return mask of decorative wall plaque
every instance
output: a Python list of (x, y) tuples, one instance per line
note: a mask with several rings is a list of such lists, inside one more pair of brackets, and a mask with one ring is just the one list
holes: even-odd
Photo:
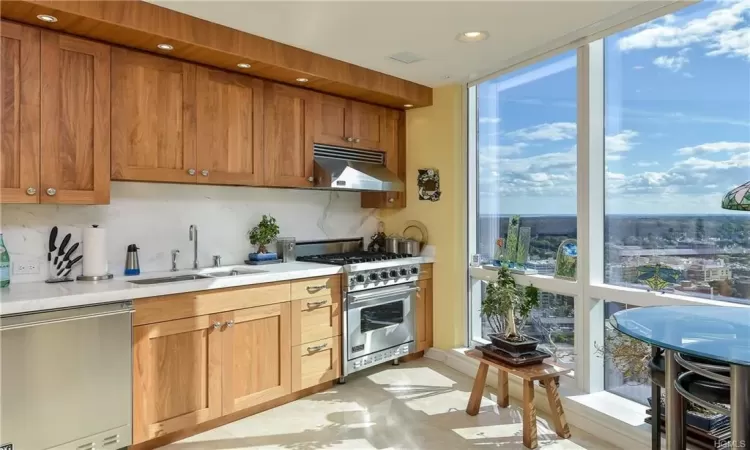
[(420, 200), (428, 200), (436, 203), (441, 197), (439, 170), (435, 169), (418, 169), (418, 191)]

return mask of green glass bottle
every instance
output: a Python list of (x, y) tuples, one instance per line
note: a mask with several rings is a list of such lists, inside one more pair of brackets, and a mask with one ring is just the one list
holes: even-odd
[(6, 247), (5, 246), (2, 233), (0, 231), (0, 288), (8, 287), (10, 283), (10, 257)]

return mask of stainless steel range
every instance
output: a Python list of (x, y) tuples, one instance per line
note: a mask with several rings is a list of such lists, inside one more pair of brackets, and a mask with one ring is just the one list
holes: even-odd
[(382, 362), (391, 361), (397, 362), (399, 358), (415, 351), (415, 308), (420, 259), (398, 254), (362, 252), (362, 239), (353, 240), (298, 243), (298, 261), (340, 265), (345, 270), (345, 280), (342, 287), (343, 311), (342, 323), (343, 329), (342, 359), (343, 363), (342, 378), (352, 373)]

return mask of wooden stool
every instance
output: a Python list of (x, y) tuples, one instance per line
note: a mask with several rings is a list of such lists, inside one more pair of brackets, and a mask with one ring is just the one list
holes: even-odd
[(554, 378), (572, 370), (545, 363), (521, 367), (508, 366), (496, 360), (486, 358), (479, 350), (467, 350), (464, 354), (479, 361), (480, 363), (466, 411), (471, 417), (478, 413), (486, 381), (489, 366), (495, 367), (498, 371), (498, 406), (504, 408), (509, 406), (508, 374), (512, 374), (522, 378), (523, 388), (523, 443), (525, 447), (532, 449), (538, 447), (536, 412), (534, 401), (534, 381), (544, 381), (545, 387), (555, 429), (558, 436), (566, 439), (571, 436)]

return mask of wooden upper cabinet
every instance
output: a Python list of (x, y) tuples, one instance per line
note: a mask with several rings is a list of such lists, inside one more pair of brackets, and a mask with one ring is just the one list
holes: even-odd
[(197, 67), (197, 95), (196, 99), (198, 152), (197, 156), (198, 182), (212, 184), (243, 185), (261, 185), (263, 181), (262, 153), (263, 131), (263, 81), (243, 75)]
[(0, 201), (4, 203), (39, 203), (40, 89), (40, 30), (5, 21), (0, 21), (0, 104), (2, 108), (0, 112)]
[(385, 146), (389, 144), (386, 129), (387, 109), (383, 107), (352, 101), (350, 111), (351, 130), (350, 135), (354, 140), (353, 144), (355, 148), (367, 150), (376, 150), (385, 151)]
[[(386, 167), (392, 172), (398, 175), (401, 180), (405, 182), (406, 176), (405, 131), (405, 112), (396, 110), (386, 110), (386, 114), (384, 122), (385, 126), (385, 131), (382, 140), (381, 148), (385, 153)], [(361, 206), (364, 208), (404, 208), (406, 205), (406, 191), (402, 192), (364, 192), (361, 196)]]
[(291, 327), (290, 302), (275, 304), (232, 311), (222, 314), (224, 326), (222, 333), (222, 370), (223, 414), (227, 414), (269, 401), (291, 393)]
[(181, 319), (134, 327), (133, 332), (133, 442), (137, 443), (198, 424), (217, 417), (221, 416), (222, 333), (221, 327), (215, 328), (214, 323), (221, 323), (222, 317), (217, 314)]
[(166, 58), (118, 48), (112, 48), (112, 156), (111, 175), (113, 180), (153, 181), (194, 183), (197, 179), (196, 152), (195, 75), (195, 65)]
[(48, 31), (41, 31), (41, 189), (41, 203), (94, 204), (108, 204), (110, 196), (110, 46)]
[(319, 117), (316, 113), (318, 105), (314, 100), (315, 94), (309, 91), (272, 83), (266, 83), (264, 103), (264, 152), (265, 184), (269, 186), (292, 187), (308, 187), (312, 184), (310, 180), (313, 175), (313, 147), (314, 119)]
[(346, 99), (322, 94), (315, 94), (315, 108), (314, 112), (315, 120), (314, 143), (351, 147), (353, 143), (351, 123), (351, 101)]

